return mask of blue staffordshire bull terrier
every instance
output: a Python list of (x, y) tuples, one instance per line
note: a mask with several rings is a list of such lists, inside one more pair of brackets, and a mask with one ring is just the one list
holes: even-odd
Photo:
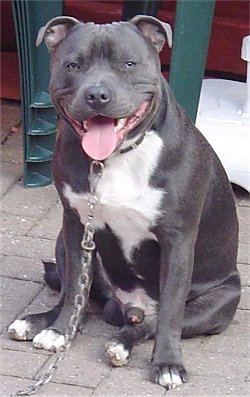
[(65, 335), (74, 305), (74, 298), (78, 291), (78, 276), (81, 271), (82, 239), (85, 225), (88, 220), (90, 189), (89, 170), (93, 159), (103, 164), (102, 174), (94, 192), (98, 200), (95, 207), (93, 223), (95, 231), (94, 239), (96, 246), (92, 261), (94, 275), (90, 296), (102, 305), (105, 320), (121, 329), (106, 345), (106, 355), (114, 366), (127, 364), (133, 346), (151, 337), (155, 338), (152, 360), (151, 379), (169, 390), (187, 381), (187, 373), (183, 363), (180, 342), (181, 338), (220, 333), (228, 326), (234, 315), (240, 298), (240, 280), (236, 265), (238, 226), (233, 193), (224, 169), (212, 148), (176, 102), (167, 82), (161, 74), (159, 53), (167, 40), (171, 46), (171, 29), (169, 25), (149, 16), (136, 16), (131, 21), (101, 25), (81, 22), (72, 17), (56, 17), (38, 32), (38, 45), (44, 40), (51, 54), (51, 70), (50, 91), (52, 99), (62, 121), (55, 149), (52, 169), (54, 180), (64, 208), (63, 223), (56, 245), (57, 268), (46, 263), (46, 279), (51, 286), (61, 290), (58, 306), (48, 312), (25, 316), (9, 326), (10, 337), (19, 340), (32, 340), (35, 347), (51, 350), (60, 350), (65, 344)]

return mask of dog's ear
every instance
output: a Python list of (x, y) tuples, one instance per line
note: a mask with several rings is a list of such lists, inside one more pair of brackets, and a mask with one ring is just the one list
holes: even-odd
[(60, 16), (61, 17), (56, 17), (52, 19), (43, 27), (39, 30), (36, 43), (36, 46), (39, 46), (44, 39), (46, 46), (51, 53), (55, 48), (67, 35), (70, 29), (75, 25), (80, 22), (76, 19), (72, 17)]
[(172, 30), (170, 25), (166, 23), (161, 21), (154, 17), (145, 15), (138, 15), (134, 17), (128, 22), (133, 23), (144, 35), (146, 37), (150, 40), (153, 45), (159, 53), (161, 51), (167, 39), (169, 47), (172, 47)]

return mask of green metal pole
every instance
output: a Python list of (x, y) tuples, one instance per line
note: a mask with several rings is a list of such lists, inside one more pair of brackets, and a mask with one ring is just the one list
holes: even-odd
[(170, 84), (177, 100), (195, 122), (198, 105), (202, 81), (204, 74), (209, 41), (212, 24), (215, 0), (178, 0), (177, 3), (175, 24), (174, 33), (173, 51), (171, 60), (170, 75)]
[(50, 168), (57, 127), (57, 117), (48, 92), (49, 76), (49, 58), (47, 50), (44, 45), (36, 48), (35, 44), (38, 31), (48, 20), (57, 15), (62, 15), (63, 3), (61, 0), (47, 1), (39, 0), (35, 1), (29, 0), (12, 0), (12, 6), (15, 24), (19, 62), (20, 76), (22, 91), (22, 102), (24, 145), (24, 184), (28, 187), (36, 187), (48, 185), (52, 182)]

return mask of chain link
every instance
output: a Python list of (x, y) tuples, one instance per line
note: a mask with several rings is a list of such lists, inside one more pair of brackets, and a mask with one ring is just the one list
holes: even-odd
[(53, 363), (49, 365), (48, 369), (40, 378), (37, 382), (11, 395), (11, 397), (35, 394), (40, 388), (51, 380), (55, 373), (58, 367), (58, 365), (63, 359), (65, 354), (69, 349), (76, 334), (79, 323), (86, 314), (88, 299), (91, 286), (93, 273), (92, 266), (92, 256), (96, 246), (94, 240), (94, 236), (95, 230), (93, 225), (94, 215), (94, 209), (98, 202), (98, 198), (96, 195), (96, 191), (98, 183), (102, 175), (103, 167), (104, 167), (103, 163), (95, 160), (91, 162), (89, 175), (90, 189), (90, 195), (88, 201), (89, 212), (88, 215), (88, 221), (85, 225), (82, 243), (82, 268), (78, 280), (79, 292), (75, 295), (74, 302), (74, 308), (73, 313), (70, 319), (68, 327), (65, 334), (65, 342), (60, 351), (57, 353)]

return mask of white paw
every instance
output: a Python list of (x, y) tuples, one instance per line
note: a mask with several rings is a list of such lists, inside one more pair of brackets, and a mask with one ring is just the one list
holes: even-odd
[(9, 334), (12, 339), (21, 341), (30, 340), (29, 335), (30, 328), (31, 324), (28, 321), (24, 320), (16, 320), (9, 326), (8, 331)]
[(177, 370), (173, 369), (164, 369), (160, 375), (158, 383), (162, 386), (167, 388), (168, 389), (173, 389), (183, 384), (183, 381), (180, 375)]
[(106, 350), (105, 352), (108, 359), (111, 363), (113, 365), (119, 367), (117, 366), (122, 366), (127, 364), (129, 356), (129, 351), (125, 349), (123, 344), (115, 342), (110, 341), (105, 344)]
[(43, 330), (38, 334), (34, 337), (33, 342), (34, 347), (51, 351), (60, 351), (63, 347), (65, 343), (65, 336), (58, 333), (58, 332), (51, 330)]

